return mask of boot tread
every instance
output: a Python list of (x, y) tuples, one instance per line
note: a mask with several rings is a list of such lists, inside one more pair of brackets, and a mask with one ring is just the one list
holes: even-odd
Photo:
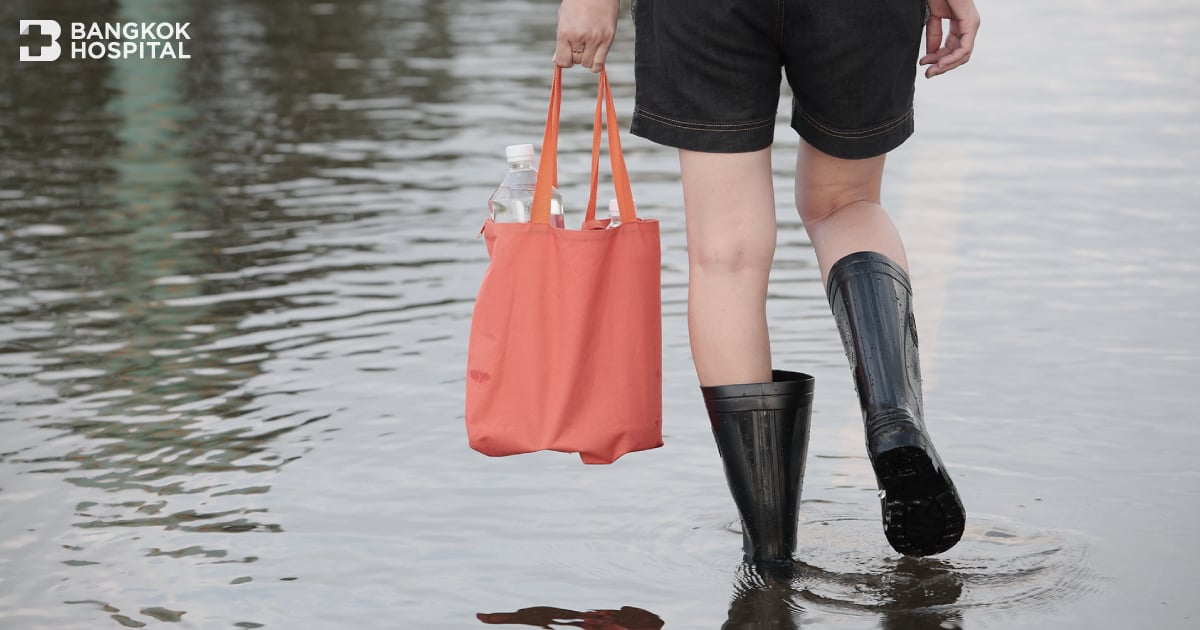
[(873, 463), (881, 492), (885, 534), (892, 547), (902, 554), (913, 556), (926, 556), (941, 553), (953, 547), (961, 538), (965, 525), (965, 512), (953, 483), (934, 454), (920, 448), (902, 447), (879, 455)]

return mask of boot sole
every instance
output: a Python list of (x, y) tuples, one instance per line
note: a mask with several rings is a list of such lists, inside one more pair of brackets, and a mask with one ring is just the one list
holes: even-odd
[(955, 487), (940, 462), (926, 450), (915, 446), (906, 446), (889, 450), (877, 456), (873, 463), (879, 486), (883, 492), (881, 499), (884, 529), (887, 540), (896, 551), (908, 556), (926, 556), (941, 553), (953, 547), (961, 538), (965, 524), (965, 512)]

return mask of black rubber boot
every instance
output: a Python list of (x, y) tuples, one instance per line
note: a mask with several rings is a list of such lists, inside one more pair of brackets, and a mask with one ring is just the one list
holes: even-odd
[(773, 382), (705, 387), (701, 388), (730, 489), (741, 518), (746, 561), (757, 563), (790, 562), (795, 548), (799, 504), (808, 442), (813, 386), (813, 377), (793, 372), (773, 371)]
[(887, 257), (875, 252), (859, 252), (842, 258), (830, 270), (828, 282), (829, 301), (849, 359), (863, 413), (868, 453), (881, 493), (885, 534), (892, 547), (904, 555), (925, 556), (947, 551), (960, 540), (966, 519), (960, 498), (924, 427), (917, 335), (912, 310), (911, 284), (904, 270)]

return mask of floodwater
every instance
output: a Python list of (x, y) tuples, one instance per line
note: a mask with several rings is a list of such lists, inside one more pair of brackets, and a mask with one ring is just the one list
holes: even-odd
[[(463, 423), (464, 362), (472, 300), (488, 259), (478, 233), (487, 196), (503, 174), (505, 144), (539, 140), (548, 91), (556, 2), (452, 1), (115, 0), (83, 9), (66, 0), (6, 0), (0, 10), (0, 496), (0, 628), (549, 628), (1192, 628), (1200, 624), (1200, 480), (1197, 375), (1200, 371), (1200, 62), (1200, 9), (1187, 0), (983, 3), (984, 27), (975, 59), (964, 69), (918, 86), (917, 135), (890, 158), (884, 198), (907, 238), (916, 286), (929, 422), (971, 514), (963, 543), (937, 559), (901, 559), (885, 545), (848, 368), (822, 294), (814, 257), (790, 201), (794, 139), (784, 107), (775, 143), (780, 244), (770, 312), (776, 366), (815, 374), (818, 388), (796, 566), (789, 576), (769, 578), (741, 566), (738, 526), (696, 387), (686, 339), (686, 271), (681, 199), (674, 153), (625, 134), (638, 208), (663, 226), (665, 447), (597, 468), (553, 452), (492, 460), (467, 449)], [(190, 22), (187, 60), (17, 62), (17, 19)], [(573, 223), (585, 198), (592, 76), (568, 71), (560, 177)], [(632, 108), (632, 26), (625, 14), (609, 69), (624, 123)]]

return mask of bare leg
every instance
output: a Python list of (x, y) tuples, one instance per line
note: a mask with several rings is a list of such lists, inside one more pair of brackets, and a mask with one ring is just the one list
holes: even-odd
[(775, 206), (769, 149), (750, 153), (722, 154), (679, 151), (685, 204), (689, 267), (688, 318), (692, 353), (701, 386), (771, 382), (771, 359), (766, 317), (767, 284), (776, 242)]
[(832, 157), (802, 142), (797, 162), (797, 207), (815, 249), (824, 284), (832, 265), (846, 255), (861, 251), (878, 252), (898, 262), (907, 272), (907, 262), (904, 247), (895, 226), (879, 202), (885, 155), (863, 160), (849, 160)]
[(769, 149), (750, 153), (717, 154), (680, 151), (686, 210), (689, 265), (688, 317), (692, 352), (711, 426), (728, 483), (742, 523), (745, 560), (757, 563), (790, 562), (795, 547), (798, 514), (811, 410), (813, 378), (801, 373), (772, 370), (766, 315), (767, 286), (776, 244), (775, 206)]

